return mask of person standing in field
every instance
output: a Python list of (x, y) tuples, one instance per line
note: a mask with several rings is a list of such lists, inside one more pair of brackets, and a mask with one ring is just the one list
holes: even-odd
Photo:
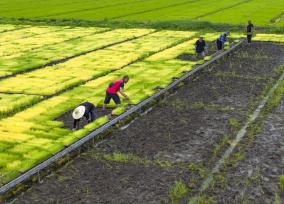
[(250, 45), (252, 41), (253, 33), (254, 26), (251, 21), (250, 19), (248, 22), (248, 23), (246, 31), (247, 37), (247, 41), (249, 45)]
[(224, 49), (224, 45), (227, 40), (227, 36), (230, 34), (227, 32), (221, 35), (220, 36), (216, 41), (218, 51), (220, 51)]
[(204, 37), (198, 37), (200, 38), (196, 41), (195, 46), (195, 50), (197, 57), (200, 55), (201, 55), (203, 59), (205, 56), (206, 43), (205, 42), (203, 38)]
[(79, 121), (80, 123), (81, 118), (85, 117), (88, 121), (88, 123), (92, 122), (96, 119), (95, 112), (95, 107), (92, 103), (88, 102), (85, 102), (81, 104), (73, 111), (72, 116), (74, 120), (73, 123), (73, 130), (77, 130), (79, 127)]
[(123, 96), (124, 96), (126, 100), (129, 100), (128, 96), (124, 93), (124, 84), (128, 82), (129, 81), (129, 77), (128, 76), (124, 76), (122, 79), (118, 80), (116, 80), (110, 84), (106, 91), (106, 94), (104, 102), (103, 109), (104, 110), (106, 109), (106, 105), (110, 103), (111, 99), (115, 102), (116, 105), (119, 105), (121, 103), (120, 98), (118, 94), (119, 93)]

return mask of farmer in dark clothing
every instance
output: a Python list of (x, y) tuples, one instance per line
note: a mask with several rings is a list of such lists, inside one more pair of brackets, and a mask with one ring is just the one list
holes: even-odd
[(92, 103), (88, 102), (85, 102), (81, 104), (73, 111), (72, 116), (74, 120), (73, 125), (73, 130), (74, 130), (78, 129), (79, 123), (81, 118), (84, 117), (88, 120), (88, 124), (96, 119), (95, 112), (95, 107)]
[(223, 50), (224, 49), (224, 45), (227, 40), (227, 36), (230, 34), (227, 32), (223, 34), (217, 39), (216, 44), (217, 42), (217, 47), (218, 51)]
[(254, 26), (250, 20), (249, 19), (246, 31), (247, 35), (247, 41), (250, 46), (251, 43), (253, 34), (253, 30)]
[(200, 38), (196, 41), (195, 46), (195, 51), (198, 57), (198, 55), (201, 55), (204, 59), (205, 55), (205, 52), (206, 44), (204, 40), (203, 41), (203, 37), (198, 37)]
[(129, 81), (129, 77), (128, 76), (124, 76), (122, 79), (118, 80), (115, 81), (110, 84), (106, 91), (106, 94), (104, 102), (103, 110), (105, 110), (107, 104), (109, 104), (111, 99), (115, 102), (116, 105), (119, 105), (121, 103), (120, 98), (118, 94), (118, 92), (123, 96), (124, 96), (126, 100), (129, 100), (128, 96), (124, 93), (123, 88), (124, 90), (124, 84), (128, 82)]

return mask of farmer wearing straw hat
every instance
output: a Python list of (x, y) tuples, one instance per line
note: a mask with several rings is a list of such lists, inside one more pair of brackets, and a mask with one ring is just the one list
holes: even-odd
[(78, 128), (79, 123), (81, 118), (84, 117), (88, 120), (88, 123), (94, 121), (96, 117), (95, 114), (95, 107), (92, 103), (88, 102), (85, 102), (81, 104), (73, 111), (72, 116), (74, 120), (73, 125), (73, 130), (77, 130)]
[(109, 104), (111, 99), (115, 102), (116, 105), (119, 105), (121, 103), (120, 98), (118, 94), (118, 92), (123, 96), (124, 96), (126, 100), (129, 100), (128, 96), (124, 93), (123, 88), (124, 90), (124, 84), (128, 82), (129, 81), (129, 77), (128, 76), (124, 76), (122, 79), (118, 80), (116, 80), (109, 85), (106, 91), (106, 94), (104, 102), (103, 109), (104, 110), (106, 109), (106, 105)]

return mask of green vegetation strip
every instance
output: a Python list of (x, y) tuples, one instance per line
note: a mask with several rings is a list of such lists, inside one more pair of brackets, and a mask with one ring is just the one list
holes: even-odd
[[(200, 19), (205, 22), (216, 24), (241, 25), (247, 22), (249, 17), (256, 25), (265, 26), (271, 25), (271, 19), (278, 19), (283, 12), (283, 0), (275, 0), (271, 1), (263, 0), (225, 0), (221, 1), (213, 0), (145, 0), (141, 1), (137, 0), (128, 1), (124, 0), (115, 1), (105, 0), (99, 0), (95, 1), (85, 0), (78, 1), (62, 0), (60, 2), (52, 0), (47, 1), (43, 0), (31, 0), (28, 4), (15, 0), (3, 0), (3, 6), (0, 6), (0, 12), (2, 17), (13, 19), (32, 19), (36, 21), (44, 19), (51, 19), (52, 22), (56, 19), (68, 19), (78, 23), (78, 19), (83, 20), (90, 20), (103, 21), (107, 19), (117, 19), (126, 23), (130, 21), (141, 22), (149, 21), (162, 22), (178, 22), (190, 20), (199, 24)], [(283, 19), (274, 25), (276, 26), (283, 27)]]

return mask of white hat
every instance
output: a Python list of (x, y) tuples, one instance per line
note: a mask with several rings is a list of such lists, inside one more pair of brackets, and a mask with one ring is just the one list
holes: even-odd
[(75, 120), (79, 119), (83, 117), (85, 113), (85, 108), (86, 110), (85, 106), (80, 106), (78, 107), (73, 111), (72, 116)]

